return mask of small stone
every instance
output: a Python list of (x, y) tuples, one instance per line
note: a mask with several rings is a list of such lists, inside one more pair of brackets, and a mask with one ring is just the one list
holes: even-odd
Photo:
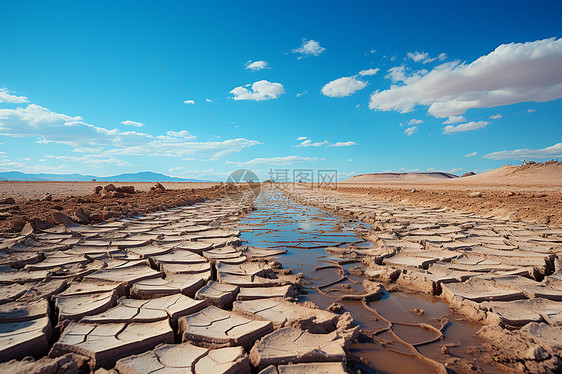
[(39, 200), (44, 201), (52, 201), (52, 195), (49, 193), (47, 193)]
[(53, 220), (58, 224), (62, 224), (66, 226), (70, 226), (74, 224), (74, 223), (68, 216), (61, 212), (54, 212), (52, 216)]
[(94, 189), (94, 194), (99, 194), (103, 188), (102, 186), (96, 186)]
[(470, 192), (468, 196), (472, 198), (476, 198), (481, 197), (483, 196), (482, 192), (476, 191), (474, 192)]
[(424, 309), (420, 308), (415, 308), (417, 309), (413, 309), (411, 312), (417, 315), (422, 316), (424, 313)]
[(110, 184), (103, 186), (103, 191), (111, 192), (116, 190), (116, 189), (115, 185), (111, 184)]
[(344, 309), (343, 305), (342, 305), (338, 303), (332, 303), (329, 307), (328, 305), (327, 311), (335, 313), (340, 314), (342, 313)]
[(543, 361), (550, 358), (551, 356), (545, 349), (538, 345), (529, 348), (525, 354), (525, 358), (528, 359), (539, 361)]
[(90, 222), (90, 220), (87, 214), (80, 208), (79, 208), (74, 211), (73, 217), (75, 221), (80, 223), (83, 224), (89, 224)]
[(134, 186), (121, 186), (116, 188), (117, 192), (125, 193), (130, 194), (131, 194), (135, 193), (135, 189)]

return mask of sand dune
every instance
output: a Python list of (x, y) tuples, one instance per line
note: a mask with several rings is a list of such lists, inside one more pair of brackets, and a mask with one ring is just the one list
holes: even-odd
[(520, 165), (506, 165), (497, 169), (467, 177), (465, 177), (458, 181), (454, 181), (455, 183), (472, 184), (515, 184), (553, 186), (558, 186), (562, 185), (562, 162), (552, 161), (542, 163), (536, 163)]
[(449, 180), (458, 178), (458, 176), (449, 173), (441, 172), (422, 172), (418, 173), (374, 173), (357, 175), (340, 182), (343, 183), (405, 183), (428, 182)]

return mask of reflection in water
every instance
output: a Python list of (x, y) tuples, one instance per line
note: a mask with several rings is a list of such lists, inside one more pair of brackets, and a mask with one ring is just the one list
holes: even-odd
[[(318, 209), (294, 203), (269, 190), (262, 192), (255, 202), (257, 210), (240, 222), (239, 229), (243, 231), (242, 236), (245, 245), (266, 248), (284, 248), (288, 252), (277, 259), (284, 267), (303, 274), (308, 282), (299, 300), (312, 302), (324, 309), (337, 300), (361, 327), (364, 337), (350, 347), (350, 352), (359, 358), (357, 365), (362, 372), (393, 373), (434, 373), (438, 370), (426, 357), (443, 363), (451, 358), (443, 353), (445, 346), (452, 356), (474, 361), (478, 359), (465, 351), (468, 346), (480, 346), (481, 342), (475, 335), (477, 325), (458, 320), (449, 311), (448, 307), (436, 297), (424, 294), (407, 294), (399, 292), (385, 293), (380, 300), (368, 302), (357, 300), (340, 300), (343, 295), (363, 293), (364, 278), (349, 270), (363, 264), (330, 253), (325, 249), (332, 247), (344, 248), (350, 246), (369, 249), (373, 244), (357, 237), (355, 232), (369, 227), (365, 224), (338, 217)], [(499, 372), (493, 367), (478, 363), (479, 367), (486, 372)], [(461, 366), (454, 369), (459, 372), (474, 372)], [(413, 345), (417, 346), (415, 350), (418, 356), (412, 355)]]

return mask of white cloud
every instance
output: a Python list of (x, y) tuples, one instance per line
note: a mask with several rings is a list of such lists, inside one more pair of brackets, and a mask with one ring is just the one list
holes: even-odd
[(532, 113), (537, 111), (534, 109), (529, 109), (528, 108), (527, 113)]
[(417, 126), (413, 126), (408, 128), (402, 132), (408, 136), (410, 136), (418, 132), (418, 128)]
[(500, 114), (497, 114), (490, 116), (489, 119), (501, 119), (503, 116)]
[(453, 168), (447, 171), (448, 173), (455, 174), (460, 172), (464, 170), (463, 168)]
[(408, 52), (407, 54), (408, 58), (412, 59), (415, 62), (420, 62), (424, 64), (430, 62), (435, 61), (435, 58), (431, 58), (429, 57), (429, 53), (425, 52), (417, 52), (411, 53), (413, 52)]
[(475, 152), (473, 152), (468, 154), (467, 154), (463, 157), (472, 157), (477, 155), (479, 153)]
[(443, 53), (439, 54), (437, 58), (439, 61), (443, 61), (447, 58), (447, 54), (446, 53)]
[(274, 165), (287, 165), (304, 162), (310, 162), (324, 159), (313, 157), (304, 157), (298, 156), (292, 155), (294, 156), (283, 156), (267, 158), (256, 158), (249, 161), (243, 162), (236, 162), (228, 161), (227, 164), (248, 165), (257, 165), (261, 164)]
[(301, 93), (297, 93), (296, 97), (299, 97), (304, 95), (308, 93), (308, 91), (305, 91)]
[(30, 104), (23, 108), (7, 109), (0, 109), (0, 135), (16, 137), (36, 137), (38, 143), (62, 143), (72, 147), (73, 151), (85, 153), (92, 152), (98, 152), (108, 155), (157, 156), (179, 157), (192, 156), (203, 157), (215, 159), (261, 143), (258, 141), (241, 138), (214, 142), (198, 142), (186, 141), (194, 138), (188, 131), (170, 132), (165, 135), (152, 135), (134, 131), (121, 131), (117, 129), (111, 130), (85, 123), (79, 116), (70, 116), (54, 112), (35, 104)]
[(371, 76), (377, 74), (380, 69), (378, 68), (371, 68), (369, 69), (363, 70), (359, 72), (359, 75), (364, 76)]
[(459, 123), (467, 120), (466, 119), (464, 116), (449, 116), (447, 120), (442, 123), (445, 124), (452, 124)]
[(121, 124), (131, 126), (138, 127), (142, 127), (145, 125), (141, 122), (139, 122), (128, 120), (124, 121), (122, 121)]
[(407, 78), (405, 71), (406, 67), (403, 65), (399, 66), (392, 67), (387, 71), (390, 73), (385, 76), (386, 78), (390, 78), (392, 82), (396, 83), (397, 82), (402, 82), (406, 80)]
[(307, 137), (299, 137), (295, 140), (299, 141), (307, 139)]
[(551, 38), (527, 43), (514, 43), (501, 45), (492, 52), (468, 64), (457, 61), (443, 64), (436, 67), (426, 75), (414, 75), (403, 80), (404, 85), (393, 85), (389, 89), (372, 94), (369, 108), (384, 111), (395, 110), (403, 113), (412, 111), (416, 105), (428, 106), (428, 113), (439, 118), (463, 114), (470, 108), (494, 107), (528, 101), (541, 102), (554, 100), (562, 97), (562, 75), (559, 70), (562, 65), (562, 39)]
[(356, 145), (356, 143), (352, 141), (349, 141), (345, 142), (337, 142), (330, 145), (332, 147), (344, 147)]
[(321, 142), (313, 142), (309, 139), (306, 139), (301, 143), (293, 147), (317, 147), (329, 144), (330, 143), (326, 140), (325, 140)]
[(258, 71), (264, 69), (268, 69), (269, 67), (268, 63), (265, 61), (259, 60), (261, 61), (253, 61), (251, 60), (246, 63), (246, 68), (244, 69), (248, 69), (254, 71)]
[(298, 53), (302, 55), (298, 58), (305, 56), (317, 56), (324, 52), (325, 48), (320, 46), (319, 42), (313, 40), (309, 40), (303, 39), (303, 43), (302, 43), (301, 47), (298, 48), (293, 50), (293, 53)]
[(322, 94), (326, 96), (333, 97), (343, 97), (348, 96), (353, 94), (357, 91), (362, 89), (366, 86), (365, 82), (358, 80), (354, 77), (342, 77), (326, 84), (321, 90)]
[(507, 159), (518, 160), (541, 159), (554, 158), (562, 157), (562, 143), (557, 143), (552, 146), (541, 149), (526, 149), (506, 150), (492, 153), (484, 155), (483, 157), (496, 160), (503, 160)]
[(28, 103), (29, 101), (27, 97), (23, 96), (18, 96), (10, 94), (8, 90), (5, 88), (1, 88), (0, 91), (0, 103)]
[(250, 90), (245, 87), (239, 86), (229, 92), (235, 96), (231, 97), (235, 100), (247, 100), (260, 101), (279, 98), (278, 97), (286, 92), (282, 84), (278, 83), (273, 83), (266, 80), (262, 80), (256, 82), (252, 84)]
[(194, 136), (189, 132), (185, 130), (183, 130), (178, 132), (172, 131), (168, 131), (167, 134), (168, 136), (173, 137), (187, 139), (195, 139), (196, 137)]
[(207, 97), (206, 102), (211, 103), (212, 103), (212, 100), (208, 98)]
[(185, 100), (184, 103), (187, 104), (195, 104), (195, 101), (193, 100)]
[(485, 121), (481, 121), (475, 122), (476, 121), (472, 121), (467, 123), (466, 123), (455, 126), (451, 125), (446, 126), (443, 130), (444, 135), (445, 134), (451, 134), (459, 132), (464, 132), (471, 131), (482, 128), (486, 127), (490, 122)]
[(104, 164), (115, 166), (132, 166), (129, 162), (124, 161), (111, 156), (99, 155), (70, 156), (62, 156), (46, 155), (45, 158), (49, 158), (53, 159), (74, 161), (87, 164), (94, 167), (99, 167)]
[(423, 120), (413, 119), (408, 122), (408, 125), (416, 125), (424, 123), (424, 121)]

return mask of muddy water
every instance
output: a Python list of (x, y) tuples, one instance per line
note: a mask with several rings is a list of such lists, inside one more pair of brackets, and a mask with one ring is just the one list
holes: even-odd
[[(311, 301), (323, 309), (335, 302), (340, 303), (353, 317), (364, 333), (359, 342), (352, 345), (349, 352), (359, 359), (354, 360), (354, 366), (362, 372), (373, 373), (434, 373), (438, 370), (425, 357), (442, 363), (451, 362), (453, 357), (469, 361), (486, 373), (500, 372), (494, 368), (479, 361), (479, 357), (467, 352), (467, 348), (480, 346), (483, 342), (474, 334), (480, 326), (463, 321), (451, 314), (447, 306), (436, 297), (423, 294), (407, 294), (399, 292), (386, 292), (382, 298), (376, 301), (364, 302), (360, 300), (341, 300), (340, 296), (364, 292), (362, 284), (364, 279), (354, 271), (354, 267), (361, 267), (361, 263), (331, 254), (326, 249), (330, 247), (340, 248), (350, 246), (369, 248), (373, 244), (356, 237), (357, 230), (365, 229), (368, 225), (350, 221), (321, 210), (292, 202), (286, 196), (275, 190), (263, 191), (256, 200), (256, 210), (239, 223), (242, 231), (242, 240), (249, 246), (285, 249), (287, 253), (277, 258), (284, 268), (290, 268), (296, 273), (303, 273), (307, 283), (302, 290), (301, 301)], [(457, 372), (474, 372), (474, 366), (455, 363), (449, 366)], [(424, 324), (435, 327), (435, 330), (419, 325)], [(447, 347), (449, 354), (442, 353), (443, 347)]]

